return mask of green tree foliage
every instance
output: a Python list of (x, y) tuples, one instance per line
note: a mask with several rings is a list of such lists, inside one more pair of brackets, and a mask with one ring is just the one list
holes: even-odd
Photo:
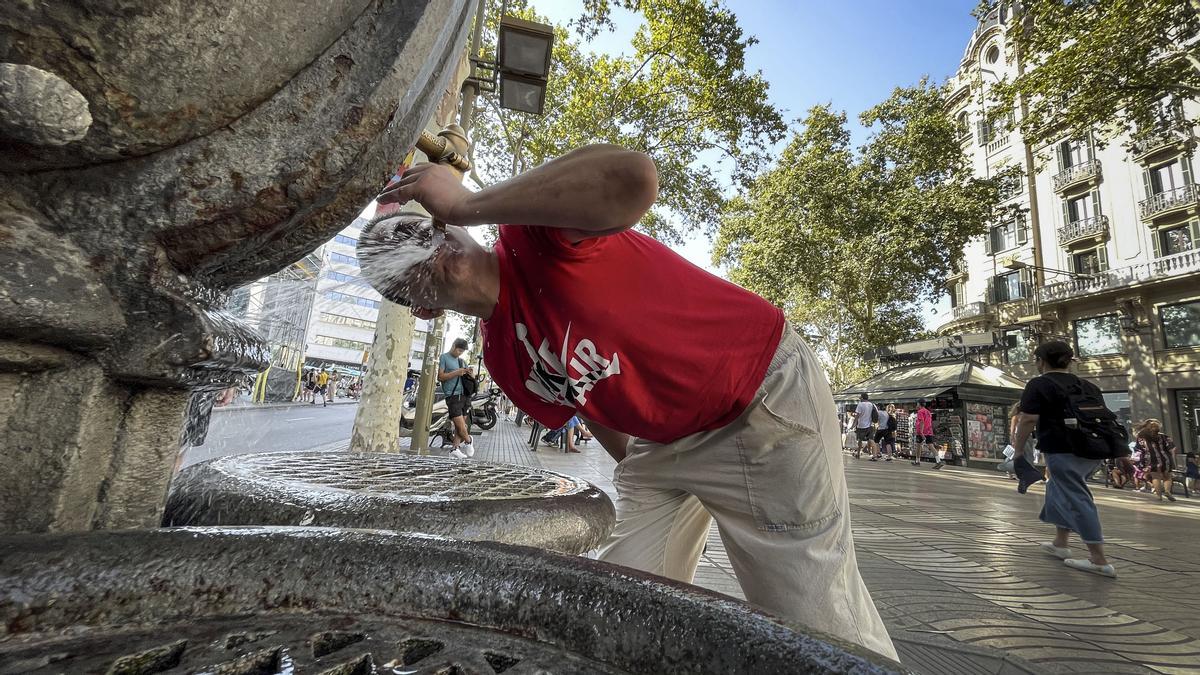
[(987, 179), (976, 178), (962, 153), (957, 130), (945, 108), (944, 91), (924, 81), (911, 88), (897, 88), (888, 100), (863, 113), (860, 118), (871, 133), (867, 143), (856, 151), (851, 148), (846, 116), (822, 105), (812, 108), (774, 167), (753, 180), (747, 192), (726, 205), (713, 258), (729, 267), (730, 278), (781, 306), (795, 325), (802, 326), (837, 388), (855, 381), (867, 372), (862, 353), (888, 344), (918, 337), (921, 324), (917, 303), (936, 300), (945, 290), (942, 282), (969, 239), (982, 235), (998, 213), (1002, 191), (1013, 189), (1019, 178), (1014, 168)]
[[(724, 200), (723, 165), (738, 181), (754, 174), (767, 161), (769, 145), (781, 139), (787, 128), (779, 111), (767, 101), (768, 84), (759, 73), (746, 72), (745, 52), (756, 40), (743, 34), (735, 15), (720, 3), (701, 0), (632, 0), (615, 4), (635, 11), (643, 19), (626, 54), (600, 54), (587, 50), (585, 40), (609, 26), (609, 3), (587, 3), (589, 13), (576, 22), (576, 32), (557, 27), (552, 70), (543, 117), (499, 109), (495, 97), (488, 97), (475, 122), (476, 151), (488, 182), (501, 180), (586, 143), (606, 142), (649, 153), (659, 169), (660, 206), (644, 219), (642, 229), (666, 242), (680, 241), (689, 230), (715, 231)], [(532, 20), (539, 18), (526, 2), (510, 2), (508, 13)], [(493, 33), (499, 18), (492, 16), (489, 22)]]
[(1012, 110), (1022, 100), (1028, 111), (1020, 123), (1023, 136), (1037, 143), (1050, 143), (1062, 137), (1083, 137), (1091, 130), (1098, 131), (1102, 140), (1124, 132), (1152, 128), (1164, 120), (1160, 99), (1165, 95), (1175, 99), (1200, 97), (1200, 0), (1023, 0), (1019, 4), (995, 0), (984, 0), (975, 12), (982, 18), (995, 15), (1002, 7), (1014, 13), (1007, 34), (1010, 50), (1024, 72), (993, 89), (999, 115)]

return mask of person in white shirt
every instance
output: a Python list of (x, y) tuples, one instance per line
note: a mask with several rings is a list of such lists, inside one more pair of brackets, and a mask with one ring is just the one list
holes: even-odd
[[(878, 423), (877, 430), (870, 445), (872, 456), (870, 461), (878, 461), (882, 453), (881, 450), (888, 436), (889, 414), (884, 410), (880, 409), (876, 406), (878, 413)], [(886, 461), (892, 461), (889, 455)]]
[(857, 405), (853, 415), (855, 422), (855, 429), (857, 445), (853, 457), (859, 458), (865, 442), (870, 449), (874, 447), (873, 436), (873, 426), (879, 411), (874, 404), (869, 401), (868, 393), (862, 393), (860, 401)]

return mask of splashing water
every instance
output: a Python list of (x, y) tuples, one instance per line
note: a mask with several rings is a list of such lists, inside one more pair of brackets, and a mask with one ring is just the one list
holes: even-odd
[(358, 256), (362, 274), (379, 293), (389, 300), (404, 305), (410, 305), (409, 290), (414, 285), (428, 281), (432, 273), (429, 262), (446, 241), (444, 232), (433, 226), (426, 217), (399, 215), (375, 220), (364, 229), (358, 245)]

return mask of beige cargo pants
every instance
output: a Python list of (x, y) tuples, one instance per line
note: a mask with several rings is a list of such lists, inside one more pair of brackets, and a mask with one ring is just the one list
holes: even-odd
[(755, 399), (742, 416), (722, 429), (694, 434), (667, 445), (635, 438), (613, 474), (618, 495), (616, 528), (600, 552), (599, 559), (691, 583), (706, 539), (711, 519), (715, 518), (733, 568), (748, 601), (766, 612), (819, 630), (894, 659), (897, 654), (857, 568), (841, 454), (841, 441), (831, 391), (819, 364), (803, 340), (788, 326)]

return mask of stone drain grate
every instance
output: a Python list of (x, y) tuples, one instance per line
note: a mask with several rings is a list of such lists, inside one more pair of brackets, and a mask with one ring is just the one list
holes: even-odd
[(495, 631), (435, 621), (314, 614), (294, 614), (283, 616), (213, 619), (151, 629), (91, 630), (81, 636), (40, 640), (30, 636), (0, 643), (0, 675), (97, 672), (112, 675), (149, 675), (155, 673), (190, 673), (220, 675), (368, 675), (377, 673), (424, 675), (526, 675), (534, 673), (617, 673), (622, 672), (554, 646)]
[(575, 493), (585, 486), (582, 482), (534, 468), (511, 465), (482, 464), (435, 457), (423, 457), (417, 461), (407, 455), (373, 455), (366, 457), (353, 454), (316, 453), (291, 455), (283, 459), (278, 452), (238, 457), (236, 462), (221, 462), (218, 469), (232, 476), (260, 481), (344, 491), (402, 495), (407, 498), (424, 499), (504, 499), (558, 496)]

